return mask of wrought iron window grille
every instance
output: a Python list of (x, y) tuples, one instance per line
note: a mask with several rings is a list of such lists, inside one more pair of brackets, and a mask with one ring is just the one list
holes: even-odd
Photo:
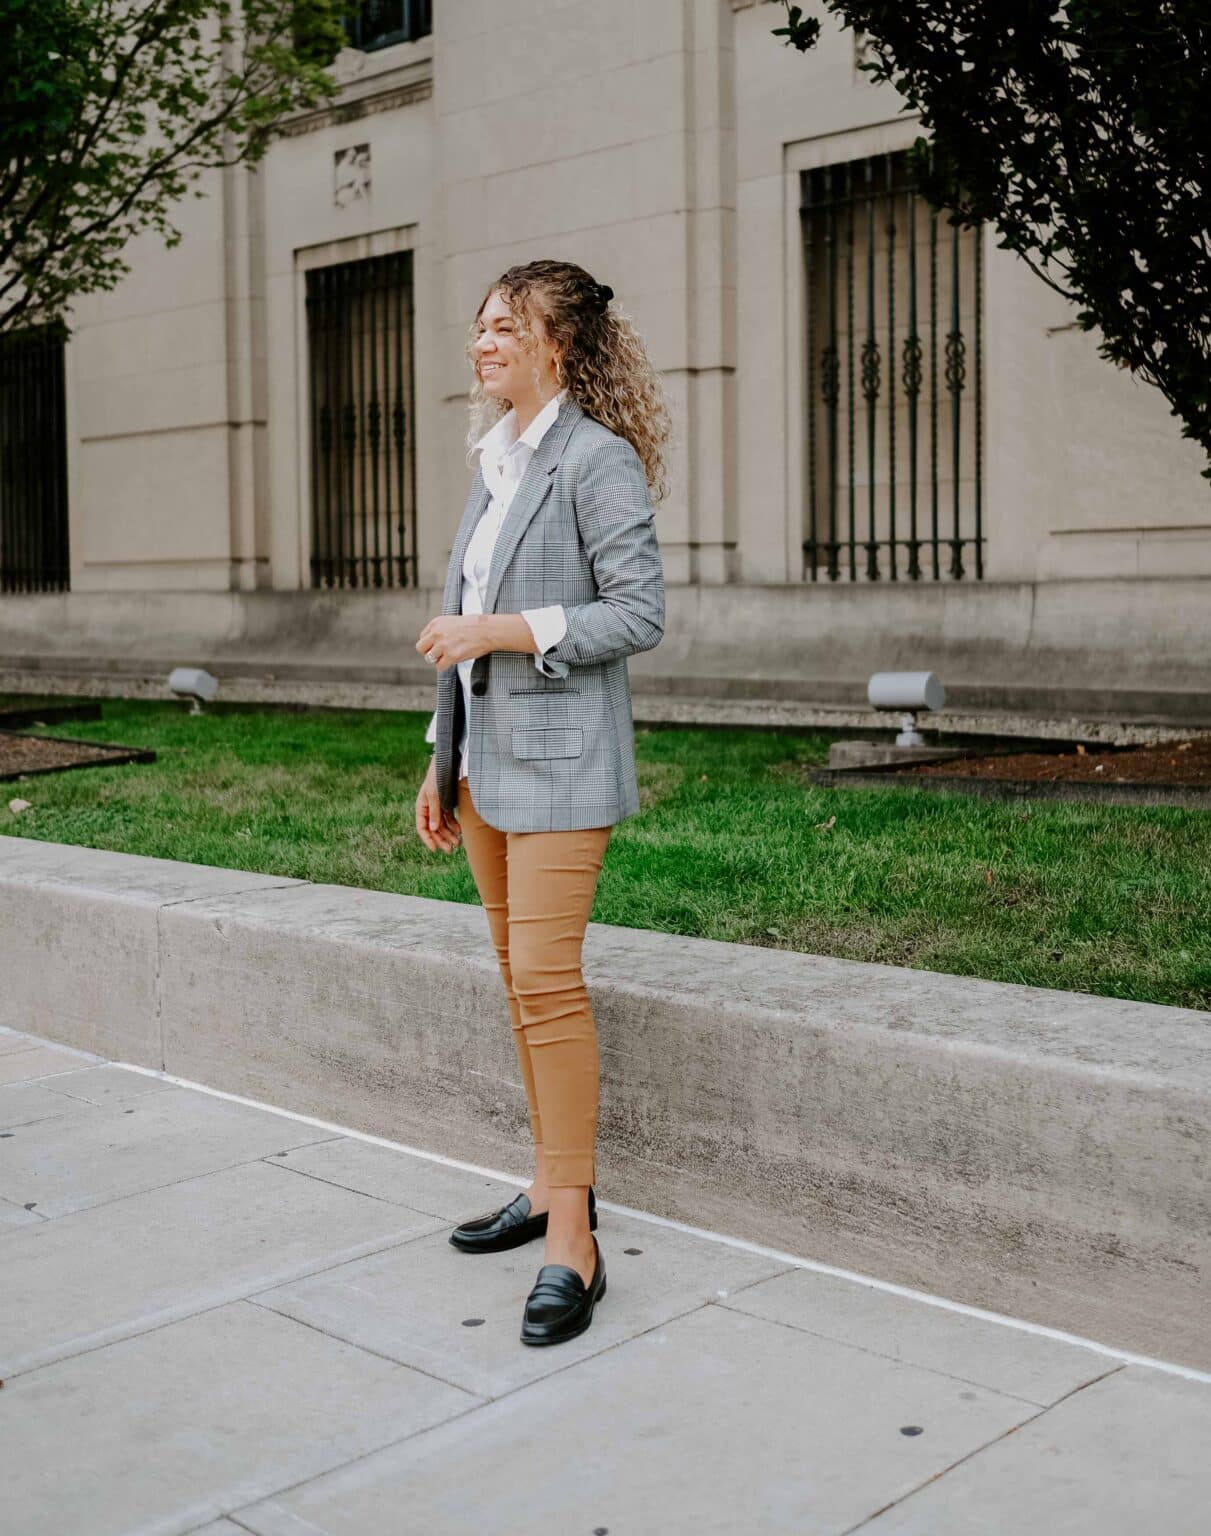
[(404, 251), (306, 272), (310, 388), (311, 586), (356, 589), (396, 588), (416, 584), (416, 497), (413, 278), (412, 252)]
[(866, 581), (982, 578), (984, 574), (983, 486), (982, 227), (963, 230), (930, 206), (916, 189), (906, 152), (882, 154), (802, 172), (800, 209), (806, 308), (805, 432), (806, 536), (803, 541), (803, 579)]
[(65, 397), (65, 328), (60, 324), (27, 328), (0, 338), (0, 593), (41, 593), (65, 591), (69, 588), (67, 441)]

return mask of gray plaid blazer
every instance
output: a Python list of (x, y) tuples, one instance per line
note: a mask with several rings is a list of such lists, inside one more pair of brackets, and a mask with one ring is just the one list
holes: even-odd
[[(664, 634), (664, 577), (642, 461), (631, 443), (593, 419), (569, 393), (533, 454), (502, 522), (491, 560), (484, 612), (512, 612), (559, 603), (566, 609), (567, 631), (536, 663), (535, 652), (494, 651), (475, 659), (470, 675), (469, 786), (476, 809), (487, 823), (505, 831), (569, 830), (609, 825), (639, 810), (627, 655), (654, 647)], [(441, 806), (452, 812), (457, 804), (458, 746), (462, 730), (463, 698), (456, 665), (438, 672), (434, 755)], [(478, 469), (450, 554), (442, 612), (451, 615), (461, 612), (462, 567), (467, 544), (491, 497)]]

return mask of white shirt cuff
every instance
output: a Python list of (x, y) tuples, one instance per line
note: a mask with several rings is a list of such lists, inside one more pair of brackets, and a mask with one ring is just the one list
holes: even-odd
[(436, 740), (436, 709), (432, 715), (426, 730), (425, 741), (431, 744), (435, 744)]
[(562, 605), (557, 604), (537, 609), (522, 610), (522, 615), (530, 628), (536, 644), (535, 667), (543, 672), (542, 653), (554, 646), (563, 638), (567, 630), (566, 614)]

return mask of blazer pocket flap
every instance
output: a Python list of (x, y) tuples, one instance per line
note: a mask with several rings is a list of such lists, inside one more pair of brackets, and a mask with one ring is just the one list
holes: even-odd
[(515, 727), (512, 731), (512, 747), (514, 756), (521, 759), (542, 759), (575, 757), (581, 755), (583, 748), (583, 729), (579, 727), (562, 727)]

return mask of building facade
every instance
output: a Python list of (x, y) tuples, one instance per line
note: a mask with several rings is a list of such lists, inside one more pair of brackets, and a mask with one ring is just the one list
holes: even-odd
[(467, 328), (490, 280), (510, 264), (540, 256), (572, 258), (613, 287), (661, 370), (674, 418), (670, 495), (657, 512), (669, 601), (665, 641), (632, 664), (636, 691), (858, 701), (872, 670), (934, 667), (958, 703), (1211, 721), (1211, 500), (1201, 458), (1157, 392), (1103, 361), (1066, 304), (986, 230), (958, 231), (915, 194), (904, 153), (919, 131), (893, 91), (860, 72), (861, 39), (830, 24), (815, 52), (800, 56), (770, 34), (785, 12), (766, 0), (373, 0), (338, 63), (339, 98), (285, 122), (260, 167), (213, 171), (181, 209), (182, 244), (136, 241), (130, 275), (116, 291), (80, 302), (65, 347), (41, 338), (35, 364), (7, 348), (0, 371), (6, 470), (0, 489), (0, 668), (154, 673), (182, 661), (238, 672), (426, 681), (413, 641), (439, 603), (450, 547), (466, 496)]

